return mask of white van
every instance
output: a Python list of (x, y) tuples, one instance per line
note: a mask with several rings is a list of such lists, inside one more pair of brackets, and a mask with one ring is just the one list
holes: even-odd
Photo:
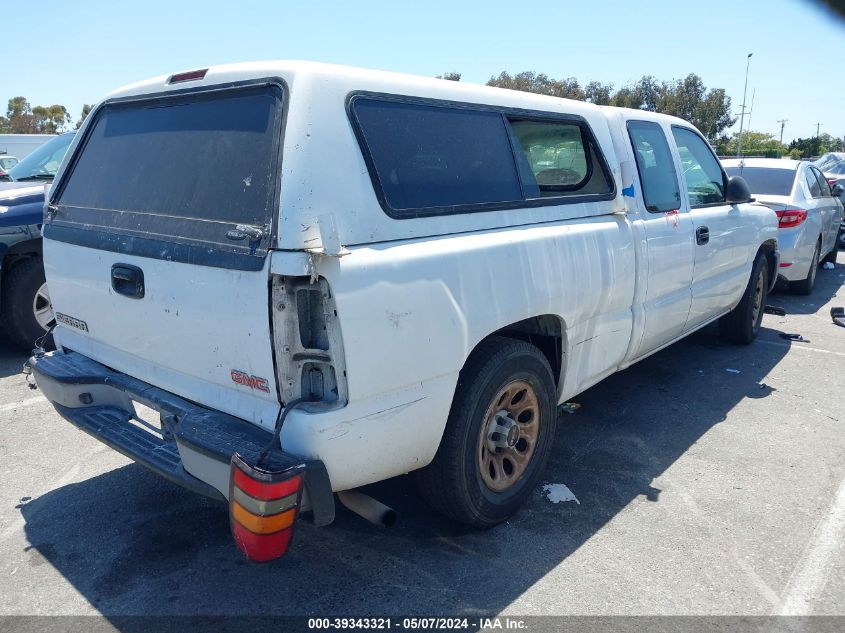
[[(488, 528), (511, 516), (536, 487), (553, 442), (557, 404), (718, 318), (725, 337), (749, 344), (761, 325), (765, 296), (777, 273), (777, 219), (771, 210), (752, 204), (742, 178), (728, 179), (708, 144), (695, 127), (678, 118), (455, 82), (311, 63), (273, 62), (221, 66), (147, 80), (112, 93), (88, 116), (50, 193), (44, 226), (46, 274), (56, 314), (56, 350), (30, 359), (37, 384), (66, 419), (124, 454), (193, 490), (228, 501), (236, 542), (254, 560), (268, 560), (286, 551), (297, 510), (309, 511), (318, 525), (334, 517), (334, 493), (415, 471), (424, 497), (438, 510), (469, 525)], [(138, 419), (133, 401), (157, 410), (161, 420)]]

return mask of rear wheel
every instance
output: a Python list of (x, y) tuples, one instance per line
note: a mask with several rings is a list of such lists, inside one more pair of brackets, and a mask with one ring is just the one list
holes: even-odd
[(790, 290), (796, 294), (807, 295), (811, 294), (814, 287), (819, 264), (820, 250), (821, 244), (819, 240), (816, 244), (813, 256), (808, 273), (806, 278), (802, 280), (790, 282)]
[(719, 322), (720, 334), (724, 339), (740, 344), (750, 344), (756, 337), (760, 328), (766, 300), (768, 285), (768, 273), (765, 256), (762, 252), (757, 255), (754, 263), (748, 285), (739, 304), (729, 313), (721, 318)]
[(29, 350), (33, 348), (37, 339), (41, 338), (56, 323), (46, 283), (42, 260), (38, 257), (30, 257), (17, 263), (3, 279), (2, 300), (3, 325), (10, 338), (18, 345)]
[(479, 345), (461, 372), (444, 435), (437, 453), (431, 464), (415, 474), (421, 493), (432, 507), (455, 520), (479, 528), (491, 527), (507, 519), (525, 502), (538, 483), (552, 446), (556, 419), (554, 378), (548, 361), (539, 349), (525, 342), (501, 337), (492, 337)]

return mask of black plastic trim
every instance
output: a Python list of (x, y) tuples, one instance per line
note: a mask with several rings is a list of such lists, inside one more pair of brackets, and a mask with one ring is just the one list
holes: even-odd
[[(401, 220), (424, 217), (564, 205), (614, 200), (617, 194), (616, 184), (606, 160), (587, 120), (579, 115), (526, 109), (467, 102), (463, 102), (368, 91), (353, 91), (347, 95), (345, 107), (347, 115), (365, 161), (374, 191), (382, 210), (391, 218)], [(470, 204), (414, 209), (395, 209), (387, 202), (363, 131), (354, 110), (354, 102), (359, 99), (368, 99), (498, 113), (509, 119), (575, 123), (597, 149), (596, 155), (612, 188), (609, 193), (533, 198), (524, 198), (520, 200), (495, 203)], [(523, 177), (514, 154), (515, 166), (524, 195), (525, 191)], [(508, 132), (512, 154), (516, 151), (512, 134)]]
[(94, 249), (115, 253), (210, 267), (249, 271), (258, 271), (263, 269), (265, 256), (243, 254), (213, 249), (208, 246), (182, 244), (170, 241), (137, 237), (129, 237), (119, 234), (78, 227), (50, 224), (45, 224), (42, 230), (43, 236), (48, 239)]

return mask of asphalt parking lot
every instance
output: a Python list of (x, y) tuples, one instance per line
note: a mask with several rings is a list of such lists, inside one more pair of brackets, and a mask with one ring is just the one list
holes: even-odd
[[(565, 484), (578, 500), (552, 503), (541, 487), (516, 518), (487, 532), (471, 532), (429, 512), (406, 477), (371, 487), (370, 493), (398, 510), (397, 526), (380, 531), (340, 507), (335, 525), (319, 529), (301, 522), (290, 555), (267, 565), (250, 565), (238, 554), (229, 537), (226, 509), (158, 478), (64, 422), (38, 392), (28, 389), (19, 371), (26, 357), (3, 342), (0, 357), (0, 614), (102, 614), (108, 617), (134, 614), (273, 615), (462, 614), (845, 614), (845, 389), (840, 381), (845, 369), (845, 330), (830, 323), (829, 306), (845, 304), (845, 254), (835, 270), (820, 270), (817, 288), (810, 298), (775, 293), (769, 302), (786, 308), (787, 317), (765, 315), (761, 337), (749, 348), (720, 343), (711, 327), (612, 377), (578, 397), (579, 411), (560, 417), (556, 451), (546, 472), (546, 483)], [(782, 340), (780, 332), (800, 332), (809, 343)]]

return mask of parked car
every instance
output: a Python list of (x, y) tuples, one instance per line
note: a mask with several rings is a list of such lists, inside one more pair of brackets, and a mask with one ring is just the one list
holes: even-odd
[(43, 270), (41, 228), (43, 217), (45, 183), (51, 182), (76, 132), (69, 132), (52, 138), (14, 166), (8, 171), (5, 182), (0, 182), (0, 282), (0, 321), (13, 342), (31, 351), (37, 339), (41, 338), (54, 324), (54, 318)]
[(841, 202), (845, 205), (845, 153), (839, 152), (825, 154), (813, 163), (824, 175), (831, 187), (835, 187), (838, 183), (842, 188), (838, 196)]
[(779, 218), (778, 244), (781, 256), (779, 277), (790, 290), (800, 294), (810, 294), (814, 287), (819, 261), (835, 263), (839, 248), (838, 234), (842, 216), (842, 205), (817, 167), (810, 163), (802, 161), (760, 158), (756, 159), (731, 159), (722, 161), (728, 176), (743, 176), (757, 201), (773, 209)]
[[(431, 506), (458, 521), (484, 529), (506, 520), (535, 492), (553, 444), (557, 406), (602, 379), (718, 319), (723, 337), (747, 345), (758, 334), (768, 289), (778, 270), (777, 219), (769, 208), (752, 204), (743, 178), (728, 178), (704, 137), (688, 122), (669, 116), (454, 82), (302, 62), (271, 62), (215, 67), (139, 83), (113, 93), (92, 112), (50, 192), (44, 226), (46, 274), (56, 312), (56, 350), (29, 359), (36, 383), (63, 418), (166, 478), (229, 504), (234, 541), (252, 560), (268, 560), (286, 552), (297, 515), (308, 510), (318, 526), (334, 518), (334, 497), (365, 515), (378, 506), (353, 489), (412, 471)], [(139, 425), (134, 400), (161, 414)], [(690, 162), (689, 179), (679, 173), (680, 153)]]
[(18, 158), (14, 156), (0, 155), (0, 179), (2, 179), (6, 176), (7, 172), (19, 162)]

